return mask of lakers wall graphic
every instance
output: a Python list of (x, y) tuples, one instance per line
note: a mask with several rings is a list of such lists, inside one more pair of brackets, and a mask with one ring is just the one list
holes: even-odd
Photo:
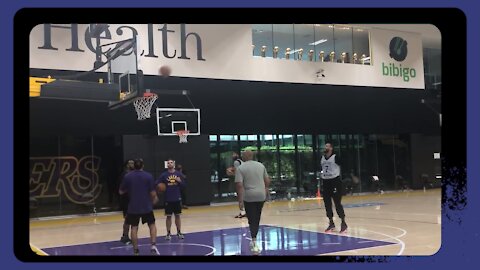
[(76, 204), (85, 204), (93, 202), (100, 194), (103, 186), (99, 184), (99, 178), (98, 171), (100, 167), (101, 158), (94, 156), (85, 156), (79, 159), (72, 156), (65, 156), (57, 157), (30, 157), (30, 177), (29, 181), (30, 193), (30, 197), (36, 198), (63, 197)]

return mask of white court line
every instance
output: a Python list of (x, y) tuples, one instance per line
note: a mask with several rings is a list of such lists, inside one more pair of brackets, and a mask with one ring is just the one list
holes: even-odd
[[(407, 231), (401, 228), (387, 225), (368, 224), (355, 224), (358, 225), (371, 225), (379, 227), (384, 227), (396, 229), (402, 232), (402, 234), (394, 237), (396, 238), (400, 238), (406, 235), (407, 233)], [(393, 239), (394, 238), (390, 237), (386, 239), (376, 240), (374, 241), (385, 241), (389, 239)]]
[[(401, 240), (398, 238), (405, 236), (407, 233), (407, 231), (401, 228), (392, 226), (385, 225), (369, 224), (355, 224), (358, 225), (373, 225), (379, 227), (387, 227), (395, 229), (402, 231), (402, 234), (395, 236), (385, 234), (373, 231), (363, 229), (359, 228), (359, 230), (362, 230), (367, 231), (381, 235), (386, 236), (387, 238), (379, 240), (371, 240), (374, 241), (384, 241), (392, 239), (397, 241), (399, 242), (395, 244), (400, 244), (401, 248), (398, 254), (396, 255), (401, 255), (404, 251), (405, 247), (405, 243)], [(298, 228), (292, 227), (290, 226), (294, 226), (296, 225), (289, 225), (291, 229), (307, 231), (318, 233), (323, 233), (316, 231), (312, 231), (307, 228), (304, 229), (299, 227)], [(351, 237), (360, 238), (364, 238), (360, 236), (342, 235), (337, 235), (340, 236)], [(303, 224), (297, 224), (296, 226), (300, 226)], [(269, 223), (269, 226), (278, 226), (276, 225), (270, 225)], [(287, 228), (289, 227), (284, 227)]]
[(322, 243), (322, 245), (339, 245), (342, 243)]
[[(212, 250), (211, 252), (204, 255), (204, 256), (208, 256), (216, 252), (216, 248), (212, 247), (212, 246), (200, 244), (194, 243), (158, 243), (155, 245), (184, 245), (189, 246), (187, 245), (194, 246), (198, 246), (210, 248)], [(116, 249), (120, 249), (131, 248), (131, 246), (121, 246), (117, 247), (112, 247), (110, 248), (111, 250)], [(140, 244), (139, 247), (142, 246), (149, 246), (152, 244)]]
[[(365, 243), (367, 242), (384, 241), (391, 239), (394, 239), (400, 242), (395, 244), (397, 244), (403, 245), (400, 251), (397, 255), (401, 255), (403, 252), (405, 247), (405, 243), (397, 238), (402, 237), (407, 234), (407, 231), (403, 229), (396, 227), (384, 225), (368, 224), (359, 224), (362, 225), (372, 225), (382, 227), (388, 227), (400, 230), (402, 231), (402, 234), (397, 236), (392, 237), (392, 236), (380, 233), (374, 231), (370, 231), (371, 232), (383, 235), (388, 237), (388, 238), (380, 240), (364, 241), (359, 241), (358, 243), (364, 242)], [(359, 248), (351, 250), (343, 251), (341, 252), (347, 252), (358, 253), (359, 249), (360, 250), (375, 248), (380, 248), (383, 246), (374, 246), (376, 247), (371, 247)], [(324, 254), (317, 254), (318, 256), (322, 256), (331, 254), (332, 253), (328, 253)], [(361, 230), (368, 231), (370, 230), (359, 229)]]
[[(358, 230), (361, 230), (370, 232), (385, 236), (388, 238), (386, 239), (392, 239), (397, 241), (400, 243), (396, 243), (401, 245), (401, 248), (398, 254), (396, 255), (401, 255), (403, 252), (405, 248), (405, 243), (401, 240), (398, 238), (394, 236), (389, 235), (377, 232), (363, 229), (359, 228)], [(382, 241), (380, 240), (379, 240), (377, 241)]]

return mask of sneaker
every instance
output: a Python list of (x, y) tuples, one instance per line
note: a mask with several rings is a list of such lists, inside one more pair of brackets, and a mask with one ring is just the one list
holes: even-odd
[(346, 232), (348, 227), (346, 223), (344, 222), (341, 223), (341, 228), (340, 233), (345, 233)]
[(160, 254), (156, 246), (151, 246), (150, 253), (151, 251), (151, 255), (160, 255)]
[(189, 207), (185, 205), (184, 206), (183, 204), (182, 209), (189, 209)]
[(134, 249), (134, 255), (137, 256), (139, 255), (139, 249)]
[(257, 245), (255, 242), (251, 242), (250, 245), (250, 249), (252, 253), (252, 255), (259, 255), (260, 251), (259, 247)]
[(130, 244), (131, 244), (131, 239), (127, 236), (122, 236), (120, 240), (120, 242), (121, 242), (127, 245)]
[(179, 232), (178, 234), (177, 232), (177, 237), (180, 239), (184, 239), (185, 238), (184, 234), (183, 234)]
[(335, 224), (332, 222), (330, 222), (329, 225), (325, 231), (326, 232), (333, 232), (335, 228)]
[(165, 236), (165, 240), (169, 241), (170, 239), (171, 241), (171, 236), (172, 235), (168, 234)]
[(237, 218), (242, 218), (246, 217), (246, 214), (240, 214), (242, 213), (238, 214), (238, 215), (234, 217)]

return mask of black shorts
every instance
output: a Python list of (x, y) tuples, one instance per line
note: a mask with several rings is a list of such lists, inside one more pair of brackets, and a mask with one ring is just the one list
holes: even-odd
[(178, 202), (165, 202), (165, 215), (170, 216), (173, 214), (177, 215), (181, 214), (181, 208), (182, 210), (181, 201), (176, 201)]
[(132, 226), (138, 226), (141, 217), (142, 221), (142, 224), (148, 223), (149, 225), (155, 223), (155, 218), (153, 212), (152, 210), (152, 212), (144, 214), (131, 214), (129, 213), (126, 217), (126, 223)]

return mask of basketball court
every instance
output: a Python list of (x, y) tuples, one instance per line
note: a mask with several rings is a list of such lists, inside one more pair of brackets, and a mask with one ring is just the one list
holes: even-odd
[[(261, 243), (261, 255), (344, 255), (348, 256), (367, 255), (431, 255), (437, 252), (441, 244), (441, 229), (440, 190), (427, 190), (369, 195), (347, 196), (343, 200), (349, 228), (345, 234), (323, 232), (328, 224), (322, 199), (266, 202), (257, 241)], [(164, 240), (165, 232), (165, 217), (162, 210), (155, 211), (157, 231), (157, 246), (161, 255), (177, 256), (186, 255), (198, 256), (221, 255), (250, 255), (248, 223), (246, 219), (235, 219), (231, 216), (237, 209), (234, 204), (191, 207), (182, 213), (182, 229), (186, 238), (179, 241), (175, 236), (169, 241)], [(118, 238), (122, 231), (123, 218), (120, 212), (92, 216), (44, 218), (30, 221), (30, 243), (47, 255), (83, 255), (87, 256), (104, 255), (118, 256), (133, 255), (132, 246), (121, 243)], [(144, 226), (139, 226), (139, 243), (141, 255), (149, 255), (148, 229)], [(337, 232), (340, 220), (336, 220)]]
[[(337, 232), (325, 233), (328, 222), (325, 213), (323, 199), (319, 196), (313, 198), (281, 199), (267, 202), (264, 207), (257, 240), (262, 256), (316, 256), (399, 255), (404, 256), (436, 254), (441, 245), (441, 190), (433, 188), (426, 190), (410, 190), (343, 196), (348, 228), (346, 233), (338, 233), (340, 222), (335, 212)], [(109, 50), (98, 56), (91, 74), (101, 68), (107, 68), (107, 81), (91, 82), (82, 81), (79, 75), (54, 78), (30, 78), (30, 98), (35, 99), (47, 99), (71, 101), (103, 103), (110, 111), (121, 110), (130, 106), (138, 121), (166, 139), (175, 136), (179, 144), (188, 143), (189, 137), (202, 135), (202, 111), (191, 101), (189, 89), (164, 89), (145, 86), (143, 73), (138, 59), (136, 37), (101, 45)], [(182, 230), (186, 239), (177, 239), (174, 228), (172, 241), (165, 240), (165, 217), (162, 209), (155, 210), (157, 233), (157, 246), (161, 256), (213, 256), (252, 255), (249, 246), (251, 240), (246, 217), (240, 220), (232, 217), (238, 210), (237, 203), (226, 203), (190, 207), (182, 212)], [(79, 256), (133, 256), (133, 246), (121, 243), (118, 238), (122, 233), (123, 217), (121, 211), (80, 215), (34, 218), (30, 218), (30, 243), (34, 251), (41, 255), (58, 256), (74, 255)], [(139, 241), (140, 255), (149, 255), (149, 232), (146, 226), (139, 226)], [(186, 106), (176, 108), (167, 106), (169, 98), (181, 99)]]

